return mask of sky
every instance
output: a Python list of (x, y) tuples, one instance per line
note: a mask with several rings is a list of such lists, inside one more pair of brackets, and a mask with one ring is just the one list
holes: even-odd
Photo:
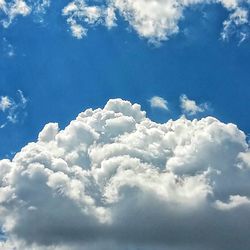
[[(249, 103), (250, 97), (250, 50), (249, 1), (227, 0), (212, 1), (200, 0), (71, 0), (67, 1), (39, 0), (0, 0), (0, 160), (0, 229), (0, 246), (4, 249), (46, 249), (50, 250), (77, 249), (160, 249), (178, 250), (201, 249), (208, 250), (249, 249), (250, 193), (249, 185), (250, 167), (249, 135), (250, 131)], [(37, 218), (39, 225), (30, 227)]]

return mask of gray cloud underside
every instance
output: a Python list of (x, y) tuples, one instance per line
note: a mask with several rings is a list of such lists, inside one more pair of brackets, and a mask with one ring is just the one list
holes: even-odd
[(170, 120), (164, 124), (159, 124), (148, 119), (137, 103), (133, 105), (129, 102), (118, 99), (109, 101), (103, 109), (89, 109), (82, 113), (63, 130), (59, 130), (57, 123), (48, 123), (40, 133), (37, 142), (28, 143), (12, 160), (0, 160), (0, 222), (8, 241), (2, 244), (3, 249), (42, 249), (60, 250), (67, 249), (159, 249), (182, 250), (197, 249), (212, 250), (249, 249), (250, 245), (249, 233), (250, 223), (250, 155), (246, 135), (233, 124), (225, 124), (212, 117), (192, 121), (182, 117), (175, 121)]

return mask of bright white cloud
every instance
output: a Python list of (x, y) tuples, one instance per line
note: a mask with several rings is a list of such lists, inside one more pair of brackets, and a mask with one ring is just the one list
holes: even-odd
[(168, 110), (168, 105), (167, 101), (163, 98), (158, 96), (153, 96), (149, 101), (152, 108), (158, 108), (166, 110)]
[[(211, 4), (221, 4), (228, 12), (228, 17), (223, 23), (223, 28), (221, 34), (222, 40), (226, 40), (235, 35), (241, 43), (249, 36), (249, 0), (221, 0), (217, 1), (199, 0), (110, 0), (99, 1), (73, 0), (66, 5), (61, 12), (65, 16), (71, 32), (74, 37), (80, 39), (86, 36), (89, 28), (100, 24), (105, 26), (109, 29), (117, 25), (116, 22), (119, 17), (126, 21), (130, 27), (135, 30), (140, 37), (147, 39), (150, 43), (158, 44), (168, 39), (179, 32), (179, 22), (185, 18), (185, 10), (198, 4), (206, 5)], [(26, 16), (32, 14), (38, 22), (43, 22), (43, 16), (50, 5), (50, 0), (36, 0), (32, 1), (26, 0), (0, 0), (0, 22), (6, 28), (19, 16)]]
[(186, 95), (181, 95), (180, 98), (180, 106), (182, 110), (185, 114), (192, 115), (194, 115), (200, 112), (203, 112), (208, 109), (208, 105), (206, 103), (198, 105), (196, 103), (194, 100), (190, 100)]
[(178, 32), (178, 22), (182, 16), (182, 9), (181, 4), (176, 1), (171, 1), (141, 0), (135, 1), (131, 0), (112, 0), (111, 2), (119, 12), (129, 23), (138, 33), (142, 37), (148, 38), (150, 41), (154, 42), (166, 40), (168, 37)]
[(17, 0), (9, 1), (2, 0), (0, 4), (0, 11), (7, 17), (1, 20), (2, 24), (5, 28), (7, 28), (13, 20), (15, 18), (19, 15), (26, 16), (29, 14), (30, 14), (31, 10), (30, 8), (25, 1), (21, 0)]
[(0, 161), (0, 222), (8, 240), (2, 247), (30, 250), (62, 250), (70, 249), (74, 250), (121, 249), (159, 250), (168, 249), (192, 250), (205, 249), (217, 250), (226, 249), (235, 249), (244, 250), (250, 247), (249, 235), (250, 207), (249, 201), (250, 193), (250, 169), (237, 167), (245, 158), (241, 156), (249, 151), (249, 146), (246, 140), (246, 135), (233, 124), (225, 124), (212, 117), (190, 120), (183, 117), (175, 121), (171, 120), (164, 124), (158, 124), (147, 118), (145, 112), (141, 111), (140, 105), (118, 99), (108, 101), (103, 109), (88, 109), (83, 112), (64, 129), (60, 131), (56, 123), (48, 123), (40, 133), (36, 142), (28, 143), (12, 160), (4, 159)]
[[(196, 0), (123, 0), (110, 0), (104, 1), (102, 5), (88, 5), (88, 2), (84, 0), (74, 0), (67, 5), (63, 10), (63, 15), (67, 16), (67, 21), (70, 25), (73, 35), (79, 38), (84, 37), (74, 34), (74, 26), (86, 31), (89, 25), (93, 26), (99, 24), (105, 25), (110, 28), (116, 25), (115, 22), (117, 18), (117, 15), (126, 20), (131, 27), (137, 32), (139, 36), (145, 38), (150, 42), (157, 44), (168, 39), (173, 35), (179, 32), (179, 21), (184, 18), (184, 10), (192, 5), (203, 4), (214, 4), (219, 3), (229, 11), (229, 18), (224, 21), (221, 35), (224, 40), (237, 33), (242, 33), (248, 35), (240, 28), (244, 26), (249, 26), (248, 13), (249, 2), (245, 0), (241, 1), (235, 0), (222, 0), (218, 1)], [(83, 35), (87, 35), (85, 31)], [(239, 40), (243, 39), (241, 36)]]

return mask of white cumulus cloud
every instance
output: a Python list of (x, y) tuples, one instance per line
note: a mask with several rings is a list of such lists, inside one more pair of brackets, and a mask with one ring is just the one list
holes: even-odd
[(2, 249), (47, 250), (86, 249), (90, 250), (119, 249), (162, 250), (167, 248), (171, 250), (177, 249), (244, 250), (250, 248), (249, 232), (250, 222), (250, 168), (240, 168), (238, 165), (249, 159), (242, 156), (249, 151), (246, 135), (233, 124), (225, 124), (212, 117), (190, 120), (184, 117), (161, 124), (151, 121), (141, 109), (140, 105), (118, 99), (108, 101), (104, 108), (88, 109), (81, 113), (64, 129), (60, 130), (57, 123), (48, 123), (39, 134), (37, 141), (27, 144), (11, 160), (3, 158), (0, 162), (0, 224), (7, 241), (1, 243)]
[(194, 100), (191, 100), (184, 94), (180, 96), (180, 106), (182, 110), (185, 114), (192, 115), (194, 115), (200, 112), (203, 112), (207, 110), (208, 109), (208, 105), (206, 103), (198, 105)]
[(149, 101), (152, 108), (158, 108), (166, 110), (168, 110), (168, 103), (164, 98), (157, 96), (153, 96)]

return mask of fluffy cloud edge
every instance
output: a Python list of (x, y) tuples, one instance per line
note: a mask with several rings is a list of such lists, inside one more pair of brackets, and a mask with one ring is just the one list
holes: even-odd
[[(112, 246), (124, 250), (129, 246), (141, 249), (163, 249), (167, 248), (193, 249), (197, 246), (205, 246), (209, 249), (234, 249), (236, 245), (243, 250), (246, 245), (250, 246), (248, 237), (250, 202), (249, 203), (250, 191), (249, 145), (246, 140), (246, 135), (233, 124), (225, 124), (212, 117), (190, 120), (183, 117), (175, 121), (171, 120), (163, 124), (157, 124), (149, 119), (139, 105), (118, 99), (109, 100), (103, 109), (88, 109), (83, 112), (64, 129), (60, 130), (57, 123), (48, 123), (39, 134), (37, 141), (28, 144), (10, 160), (4, 159), (0, 161), (0, 202), (1, 226), (8, 240), (1, 247), (15, 246), (19, 249), (46, 249), (50, 250), (71, 248), (80, 249), (85, 245), (86, 249), (108, 249)], [(221, 234), (221, 230), (226, 230), (228, 235)], [(244, 246), (238, 243), (239, 239), (243, 242)]]
[(192, 100), (187, 97), (188, 96), (184, 94), (182, 95), (181, 95), (179, 99), (180, 99), (180, 106), (182, 110), (183, 113), (189, 115), (196, 115), (197, 113), (201, 113), (206, 111), (210, 108), (209, 107), (207, 103), (197, 104), (195, 100)]
[(168, 105), (167, 99), (166, 101), (164, 98), (157, 96), (152, 96), (154, 97), (150, 98), (149, 103), (150, 101), (150, 106), (153, 108), (157, 108), (165, 110), (169, 110)]

